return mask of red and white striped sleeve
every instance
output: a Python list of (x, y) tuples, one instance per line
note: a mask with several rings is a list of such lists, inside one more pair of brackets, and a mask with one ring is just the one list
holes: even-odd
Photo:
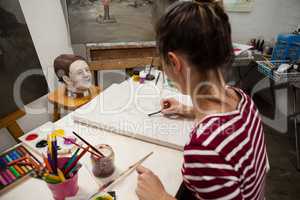
[(182, 169), (183, 177), (186, 187), (193, 191), (198, 199), (214, 199), (227, 200), (231, 199), (238, 200), (243, 199), (243, 197), (239, 187), (240, 186), (239, 181), (237, 174), (232, 165), (225, 161), (226, 160), (215, 151), (208, 148), (200, 145), (194, 146), (195, 145), (190, 145), (185, 148), (184, 154), (184, 164)]

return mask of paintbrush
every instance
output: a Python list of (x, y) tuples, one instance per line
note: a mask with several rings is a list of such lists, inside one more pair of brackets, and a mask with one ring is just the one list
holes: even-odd
[(106, 191), (111, 187), (125, 178), (129, 175), (136, 170), (136, 168), (140, 165), (149, 157), (154, 153), (152, 152), (151, 152), (143, 158), (134, 164), (129, 167), (128, 169), (123, 172), (116, 178), (101, 186), (97, 193), (93, 194), (90, 199), (94, 197), (94, 196), (98, 194)]
[[(150, 117), (154, 115), (159, 114), (163, 111), (162, 110), (152, 113), (148, 114), (149, 118)], [(165, 102), (164, 105), (164, 109), (166, 109), (170, 107), (171, 106), (169, 102)]]
[[(82, 149), (86, 149), (85, 148), (78, 144), (74, 142), (70, 139), (63, 137), (64, 140), (66, 140), (76, 146)], [(98, 158), (101, 159), (99, 158), (103, 158), (102, 157), (92, 151), (88, 150), (88, 152), (92, 154)]]
[(161, 72), (159, 72), (156, 80), (155, 84), (156, 86), (158, 82), (160, 77)]
[(102, 157), (105, 157), (102, 153), (89, 143), (80, 136), (75, 132), (73, 130), (73, 134), (77, 137), (83, 142), (90, 147), (92, 147), (90, 148)]

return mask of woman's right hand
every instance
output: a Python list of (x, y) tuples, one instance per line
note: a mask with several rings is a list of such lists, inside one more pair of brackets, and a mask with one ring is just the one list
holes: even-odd
[(188, 118), (193, 118), (195, 117), (194, 108), (192, 107), (190, 107), (180, 103), (180, 102), (173, 98), (169, 98), (161, 100), (161, 113), (165, 115), (181, 115)]
[(165, 99), (161, 100), (161, 107), (162, 111), (161, 109), (162, 114), (167, 115), (172, 115), (177, 114), (181, 115), (182, 114), (181, 110), (182, 111), (183, 106), (180, 102), (173, 98), (167, 98), (169, 99)]

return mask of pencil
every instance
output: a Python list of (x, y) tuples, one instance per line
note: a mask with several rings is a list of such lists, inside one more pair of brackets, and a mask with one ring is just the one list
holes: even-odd
[[(73, 144), (82, 149), (86, 149), (85, 148), (78, 144), (67, 138), (63, 137), (63, 139), (68, 141)], [(88, 150), (88, 152), (99, 158), (103, 158), (102, 157), (92, 151)]]
[(83, 151), (82, 151), (78, 157), (77, 156), (76, 160), (72, 162), (72, 164), (68, 167), (67, 168), (64, 172), (65, 177), (72, 169), (73, 168), (75, 167), (78, 162), (84, 155), (87, 151), (89, 147), (88, 147)]
[(92, 150), (93, 150), (97, 153), (102, 157), (105, 157), (102, 153), (89, 143), (76, 133), (73, 131), (73, 134), (77, 137), (87, 145), (90, 146)]
[(64, 170), (68, 167), (69, 167), (71, 163), (75, 160), (77, 155), (80, 150), (80, 148), (78, 148), (73, 154), (71, 157), (63, 167), (62, 169)]
[(64, 183), (65, 179), (63, 172), (59, 169), (57, 169), (58, 175), (61, 180), (62, 183), (63, 181)]
[(19, 163), (19, 162), (27, 159), (27, 157), (25, 156), (22, 157), (8, 163), (7, 166), (9, 166)]
[(48, 160), (45, 156), (46, 155), (42, 154), (43, 159), (46, 166), (46, 167), (51, 174), (53, 171)]

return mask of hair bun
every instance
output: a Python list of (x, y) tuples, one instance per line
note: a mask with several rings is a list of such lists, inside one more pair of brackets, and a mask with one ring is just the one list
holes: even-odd
[(194, 0), (192, 1), (200, 5), (202, 4), (206, 4), (209, 3), (222, 5), (223, 1), (222, 3), (222, 0)]

